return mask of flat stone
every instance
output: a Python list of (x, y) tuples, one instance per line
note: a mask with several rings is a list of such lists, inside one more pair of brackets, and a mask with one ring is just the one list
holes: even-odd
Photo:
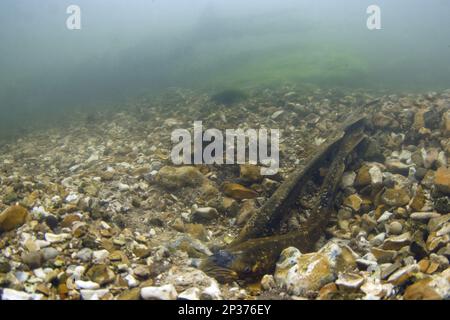
[(364, 282), (364, 277), (354, 273), (342, 273), (344, 274), (340, 274), (338, 278), (335, 282), (335, 283), (339, 288), (341, 290), (356, 290), (360, 288)]
[(405, 246), (409, 245), (411, 242), (411, 234), (408, 232), (398, 236), (392, 236), (386, 239), (382, 245), (382, 249), (387, 250), (398, 250)]
[(107, 265), (101, 264), (97, 265), (94, 265), (86, 272), (86, 276), (92, 281), (97, 283), (102, 286), (103, 285), (113, 282), (115, 278), (115, 274), (109, 269)]
[(71, 238), (71, 235), (66, 233), (56, 234), (50, 233), (46, 233), (45, 236), (45, 240), (51, 243), (59, 243), (64, 242)]
[(174, 300), (176, 299), (178, 295), (174, 286), (170, 284), (166, 285), (165, 285), (158, 287), (147, 287), (141, 288), (140, 294), (141, 294), (142, 299), (147, 300)]
[(223, 187), (224, 194), (232, 198), (237, 200), (252, 199), (256, 198), (259, 194), (257, 192), (251, 189), (245, 187), (239, 184), (233, 183), (225, 183)]
[(89, 281), (76, 280), (75, 283), (77, 289), (88, 289), (93, 290), (101, 288), (99, 284), (95, 282)]
[(350, 208), (356, 212), (358, 212), (360, 209), (363, 202), (363, 199), (357, 194), (353, 194), (344, 199), (344, 205)]
[(421, 220), (419, 221), (429, 220), (433, 218), (439, 218), (441, 215), (439, 213), (435, 212), (415, 212), (411, 214), (410, 217), (413, 220)]
[(197, 288), (189, 288), (178, 295), (178, 300), (192, 300), (192, 301), (196, 300), (200, 300), (201, 291)]
[(31, 294), (24, 292), (8, 288), (4, 288), (2, 293), (1, 294), (0, 300), (13, 300), (11, 301), (20, 300), (41, 300), (43, 296), (42, 294)]
[(109, 294), (109, 290), (107, 289), (99, 289), (95, 290), (87, 289), (82, 289), (81, 291), (80, 289), (81, 298), (84, 300), (99, 300), (101, 299), (108, 294)]
[(376, 258), (378, 263), (381, 264), (391, 262), (394, 260), (397, 255), (397, 251), (393, 250), (385, 250), (377, 248), (373, 248), (372, 247), (371, 252), (375, 257)]
[(410, 279), (415, 273), (419, 272), (419, 266), (416, 264), (412, 264), (414, 265), (409, 265), (404, 267), (400, 269), (394, 273), (388, 278), (388, 282), (392, 283), (392, 284), (397, 286), (401, 285)]

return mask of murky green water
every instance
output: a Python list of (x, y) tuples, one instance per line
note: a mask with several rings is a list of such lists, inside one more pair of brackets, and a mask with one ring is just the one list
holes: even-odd
[[(450, 80), (449, 2), (439, 0), (425, 1), (341, 1), (283, 0), (243, 1), (207, 0), (183, 1), (140, 0), (124, 1), (86, 0), (69, 1), (51, 0), (38, 1), (6, 0), (0, 3), (0, 109), (2, 134), (14, 134), (28, 129), (30, 120), (40, 120), (44, 122), (55, 117), (61, 120), (75, 108), (85, 112), (98, 108), (113, 108), (136, 96), (147, 95), (172, 87), (194, 88), (206, 92), (213, 92), (227, 87), (248, 88), (282, 85), (286, 83), (299, 83), (305, 86), (383, 89), (394, 91), (405, 90), (435, 90), (447, 88)], [(372, 3), (380, 7), (381, 30), (368, 30), (367, 21), (371, 15), (365, 11)], [(73, 16), (65, 12), (71, 4), (80, 8), (80, 30), (69, 30), (66, 23)]]

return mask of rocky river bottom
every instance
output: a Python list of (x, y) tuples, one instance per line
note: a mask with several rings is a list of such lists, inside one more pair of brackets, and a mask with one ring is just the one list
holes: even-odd
[[(397, 94), (359, 90), (348, 92), (324, 89), (303, 93), (293, 85), (274, 89), (255, 90), (245, 99), (232, 104), (218, 104), (205, 94), (175, 89), (160, 96), (131, 102), (123, 109), (77, 114), (66, 125), (37, 129), (0, 144), (0, 297), (4, 300), (81, 299), (85, 300), (186, 299), (190, 300), (251, 299), (450, 299), (450, 171), (448, 160), (450, 153), (450, 91), (409, 94)], [(198, 261), (233, 241), (249, 218), (268, 200), (282, 182), (327, 140), (329, 135), (347, 115), (366, 114), (369, 129), (368, 148), (348, 165), (341, 181), (332, 217), (314, 252), (305, 253), (292, 246), (284, 250), (272, 272), (253, 283), (238, 281), (222, 284), (198, 268)], [(194, 121), (202, 120), (205, 128), (230, 129), (269, 128), (280, 129), (280, 171), (274, 176), (261, 176), (259, 167), (251, 165), (204, 165), (174, 166), (170, 159), (172, 130), (183, 128), (191, 131)], [(293, 214), (287, 222), (291, 227), (302, 224), (308, 215), (307, 208), (300, 214)]]

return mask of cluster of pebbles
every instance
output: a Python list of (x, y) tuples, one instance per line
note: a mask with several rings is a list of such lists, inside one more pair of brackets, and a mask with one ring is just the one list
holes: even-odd
[[(5, 299), (255, 299), (262, 298), (293, 299), (446, 299), (450, 297), (449, 255), (450, 251), (450, 171), (447, 161), (450, 151), (450, 91), (436, 93), (393, 95), (360, 91), (318, 90), (306, 93), (292, 86), (274, 89), (256, 90), (244, 101), (232, 106), (220, 106), (211, 101), (208, 96), (182, 90), (174, 90), (158, 97), (131, 103), (122, 110), (75, 116), (68, 126), (35, 131), (0, 145), (0, 298)], [(304, 254), (292, 246), (283, 252), (273, 275), (266, 275), (256, 286), (242, 283), (221, 284), (196, 268), (198, 259), (210, 255), (215, 248), (230, 243), (250, 216), (267, 200), (285, 178), (324, 142), (339, 121), (353, 113), (368, 115), (370, 136), (367, 151), (352, 161), (344, 175), (336, 205), (336, 212), (316, 252)], [(204, 128), (231, 129), (268, 128), (281, 129), (280, 154), (280, 172), (275, 176), (263, 177), (258, 167), (249, 165), (219, 165), (173, 166), (170, 159), (172, 130), (183, 128), (193, 131), (193, 121), (202, 120)]]

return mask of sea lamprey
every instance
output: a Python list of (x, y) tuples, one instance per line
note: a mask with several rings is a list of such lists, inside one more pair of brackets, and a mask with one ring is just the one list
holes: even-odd
[(226, 283), (238, 280), (251, 281), (259, 278), (266, 274), (270, 273), (275, 269), (275, 264), (283, 250), (290, 246), (294, 246), (298, 248), (303, 252), (309, 252), (313, 249), (308, 240), (308, 234), (305, 230), (300, 230), (283, 235), (253, 239), (220, 250), (216, 252), (201, 263), (200, 268), (206, 273), (221, 282)]
[[(333, 159), (320, 189), (316, 205), (310, 217), (303, 227), (299, 230), (280, 235), (257, 238), (233, 243), (229, 246), (217, 252), (202, 262), (201, 267), (206, 273), (222, 282), (228, 282), (236, 280), (254, 280), (273, 271), (276, 263), (283, 249), (292, 246), (297, 248), (304, 253), (313, 251), (330, 218), (339, 184), (346, 167), (346, 161), (348, 157), (364, 138), (363, 126), (359, 125), (348, 130), (339, 141), (339, 147), (333, 155)], [(310, 164), (310, 166), (317, 167), (318, 163)], [(292, 184), (292, 179), (287, 181)], [(319, 161), (320, 157), (314, 161)], [(284, 202), (280, 204), (286, 206)], [(271, 223), (270, 219), (266, 221)]]

